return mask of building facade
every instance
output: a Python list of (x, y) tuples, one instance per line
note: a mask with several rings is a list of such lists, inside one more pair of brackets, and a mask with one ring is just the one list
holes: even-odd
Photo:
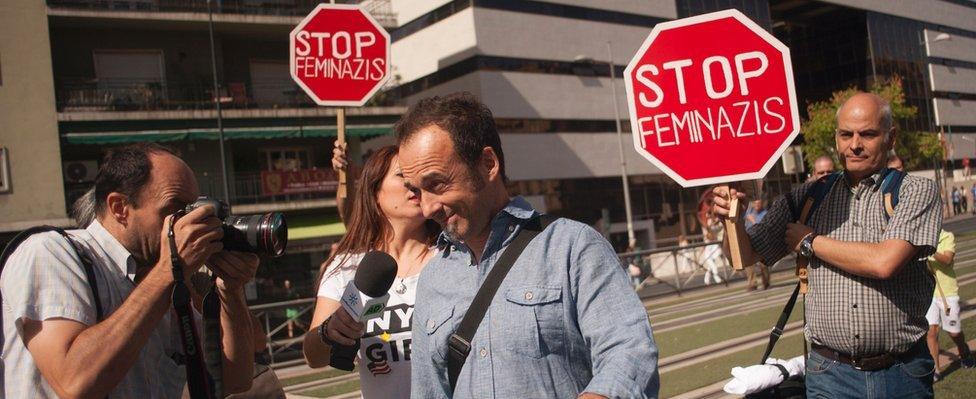
[[(206, 1), (180, 0), (126, 0), (104, 1), (72, 0), (13, 0), (0, 6), (0, 146), (5, 149), (9, 190), (0, 190), (0, 246), (24, 228), (44, 223), (73, 228), (69, 205), (91, 187), (101, 159), (110, 148), (141, 141), (157, 142), (174, 148), (195, 172), (202, 194), (228, 200), (234, 214), (285, 212), (291, 239), (285, 256), (265, 262), (256, 284), (248, 289), (251, 303), (273, 302), (297, 295), (306, 298), (330, 246), (345, 233), (335, 207), (336, 178), (330, 162), (337, 131), (335, 108), (318, 107), (293, 83), (288, 70), (288, 33), (319, 2), (308, 0), (286, 1), (214, 1), (212, 42)], [(405, 109), (379, 95), (367, 106), (347, 110), (347, 135), (355, 164), (361, 140), (391, 134), (391, 125)], [(216, 103), (220, 103), (228, 193), (224, 194)], [(369, 6), (380, 21), (391, 22), (380, 2)], [(273, 184), (273, 180), (294, 182), (288, 187)], [(289, 280), (293, 292), (284, 289), (284, 281)], [(214, 88), (214, 72), (220, 88)]]
[[(790, 46), (800, 106), (829, 98), (832, 91), (850, 87), (868, 88), (875, 81), (896, 75), (902, 77), (908, 103), (919, 108), (919, 115), (902, 128), (911, 131), (953, 131), (948, 140), (956, 143), (955, 160), (974, 156), (973, 126), (976, 109), (972, 56), (976, 53), (976, 3), (968, 1), (941, 1), (688, 0), (546, 1), (452, 0), (420, 2), (392, 0), (398, 27), (393, 33), (393, 63), (403, 83), (394, 90), (406, 105), (428, 96), (467, 90), (482, 99), (493, 111), (501, 129), (513, 191), (528, 196), (536, 207), (607, 228), (616, 249), (626, 249), (625, 214), (615, 119), (627, 120), (622, 71), (655, 23), (735, 7)], [(682, 189), (625, 145), (625, 157), (638, 246), (645, 248), (673, 244), (679, 235), (700, 235), (696, 204), (705, 188)], [(764, 183), (765, 196), (777, 195), (799, 179), (775, 167)], [(629, 134), (629, 124), (624, 122), (624, 134)], [(615, 114), (613, 100), (622, 114)], [(611, 66), (617, 79), (611, 80)], [(610, 85), (616, 85), (616, 99)]]
[[(406, 107), (427, 96), (468, 90), (492, 108), (503, 139), (513, 192), (526, 196), (537, 208), (592, 224), (607, 233), (618, 250), (626, 249), (626, 222), (616, 121), (620, 121), (638, 247), (650, 248), (675, 244), (679, 235), (700, 236), (698, 202), (706, 188), (682, 189), (630, 148), (622, 71), (655, 24), (735, 6), (790, 46), (800, 106), (827, 98), (832, 91), (852, 86), (865, 88), (875, 81), (896, 75), (903, 79), (907, 99), (920, 113), (903, 128), (910, 131), (945, 131), (956, 163), (976, 155), (976, 3), (965, 0), (559, 0), (537, 1), (471, 0), (369, 0), (361, 3), (392, 33), (393, 80), (369, 106), (347, 110), (354, 161), (369, 149), (392, 143), (390, 128)], [(262, 176), (327, 171), (336, 130), (335, 109), (316, 107), (291, 81), (288, 71), (288, 33), (319, 1), (307, 0), (226, 0), (213, 2), (213, 61), (207, 2), (188, 0), (14, 0), (0, 4), (0, 142), (4, 155), (0, 186), (0, 243), (24, 228), (41, 223), (70, 226), (67, 207), (90, 186), (100, 158), (108, 148), (137, 141), (155, 141), (175, 147), (195, 171), (203, 194), (229, 199), (236, 213), (287, 212), (292, 240), (288, 254), (261, 273), (266, 289), (252, 294), (255, 302), (280, 299), (284, 279), (306, 294), (327, 249), (342, 233), (329, 184), (318, 182), (296, 192), (272, 191), (263, 183)], [(769, 198), (802, 178), (775, 166), (761, 188)], [(224, 196), (215, 100), (221, 104), (229, 194)], [(214, 91), (214, 68), (220, 88)]]

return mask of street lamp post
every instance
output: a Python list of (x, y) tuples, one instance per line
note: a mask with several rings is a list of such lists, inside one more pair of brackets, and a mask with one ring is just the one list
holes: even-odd
[(227, 169), (225, 155), (224, 131), (222, 121), (222, 113), (216, 62), (216, 55), (214, 35), (213, 13), (211, 7), (212, 0), (207, 0), (208, 18), (209, 35), (211, 55), (211, 63), (213, 78), (214, 95), (213, 93), (216, 110), (218, 133), (218, 137), (220, 157), (223, 195), (223, 199), (229, 204), (231, 204)]
[(610, 70), (610, 75), (611, 79), (610, 84), (612, 91), (612, 99), (618, 143), (621, 171), (621, 176), (623, 187), (628, 238), (628, 246), (636, 242), (633, 224), (633, 219), (630, 194), (629, 191), (629, 181), (626, 166), (622, 131), (619, 113), (618, 99), (616, 85), (615, 67), (613, 61), (611, 42), (607, 42), (608, 59), (607, 63)]
[[(628, 246), (632, 243), (636, 241), (633, 225), (633, 219), (628, 177), (626, 166), (622, 131), (619, 113), (619, 107), (617, 101), (616, 76), (612, 53), (611, 42), (607, 41), (608, 58), (607, 65), (610, 70), (610, 82), (616, 129), (618, 141), (618, 145), (625, 206), (626, 220), (628, 239)], [(582, 64), (586, 64), (593, 65), (597, 63), (594, 59), (584, 54), (576, 55), (574, 62)]]

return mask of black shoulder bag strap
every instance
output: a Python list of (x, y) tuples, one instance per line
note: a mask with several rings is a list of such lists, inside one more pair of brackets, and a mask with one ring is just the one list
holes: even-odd
[[(786, 202), (792, 216), (799, 223), (806, 224), (810, 216), (818, 208), (829, 193), (833, 186), (842, 176), (841, 172), (836, 172), (823, 178), (809, 188), (805, 195), (803, 200), (804, 204), (802, 209), (797, 207), (789, 193), (785, 195)], [(798, 281), (776, 324), (770, 333), (769, 340), (761, 360), (758, 364), (765, 364), (779, 338), (782, 336), (786, 324), (795, 306), (800, 290), (800, 284)], [(806, 343), (804, 343), (804, 353), (806, 356)], [(785, 374), (784, 379), (788, 377), (788, 373)]]
[(450, 337), (448, 342), (449, 348), (447, 359), (448, 376), (452, 393), (457, 383), (458, 377), (471, 349), (471, 341), (476, 333), (498, 289), (515, 262), (532, 239), (558, 218), (548, 215), (540, 215), (528, 221), (521, 229), (517, 236), (508, 246), (485, 278), (463, 318), (458, 328)]
[(183, 349), (183, 356), (189, 393), (192, 399), (199, 399), (218, 398), (219, 393), (214, 390), (215, 384), (208, 372), (201, 353), (199, 337), (194, 322), (191, 305), (192, 304), (190, 292), (185, 280), (183, 270), (184, 265), (179, 256), (174, 229), (175, 222), (184, 215), (182, 211), (175, 214), (169, 227), (167, 236), (170, 253), (172, 271), (175, 284), (172, 293), (172, 302), (177, 315), (177, 322)]
[(29, 237), (35, 234), (51, 231), (57, 232), (67, 240), (75, 251), (81, 262), (92, 293), (93, 302), (96, 313), (96, 321), (100, 322), (104, 316), (103, 309), (98, 291), (98, 287), (95, 275), (93, 263), (89, 255), (75, 240), (70, 237), (65, 230), (54, 226), (45, 225), (30, 228), (17, 234), (6, 246), (0, 256), (0, 269), (1, 271), (8, 259), (20, 245)]

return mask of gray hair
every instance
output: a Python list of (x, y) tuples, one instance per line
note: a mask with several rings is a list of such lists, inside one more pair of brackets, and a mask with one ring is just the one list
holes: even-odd
[(87, 191), (73, 203), (70, 213), (79, 228), (86, 228), (95, 218), (95, 210), (96, 206), (95, 195), (95, 188), (93, 187)]

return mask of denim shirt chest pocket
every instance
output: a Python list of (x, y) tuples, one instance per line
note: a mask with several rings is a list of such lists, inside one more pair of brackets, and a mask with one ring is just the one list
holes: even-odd
[(436, 343), (431, 346), (436, 349), (433, 353), (435, 359), (439, 362), (445, 361), (448, 348), (448, 340), (450, 336), (454, 331), (454, 323), (450, 322), (454, 314), (455, 305), (448, 305), (432, 312), (425, 323), (424, 328), (429, 338), (429, 342)]
[(504, 290), (504, 301), (499, 301), (498, 312), (492, 312), (493, 336), (500, 334), (505, 338), (506, 350), (535, 358), (540, 358), (550, 353), (564, 350), (565, 337), (562, 292), (561, 288), (535, 285), (520, 285)]

